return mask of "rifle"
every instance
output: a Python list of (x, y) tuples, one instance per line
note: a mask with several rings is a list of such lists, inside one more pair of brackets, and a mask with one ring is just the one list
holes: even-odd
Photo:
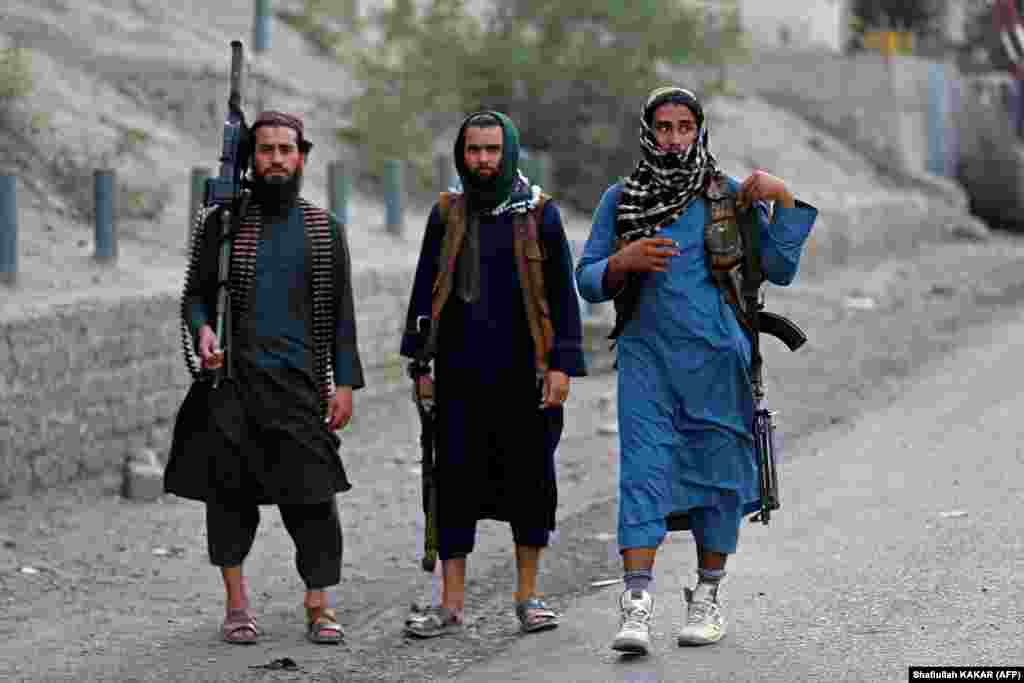
[(415, 333), (420, 341), (420, 351), (416, 360), (410, 363), (408, 370), (413, 383), (413, 396), (421, 424), (421, 478), (422, 504), (424, 515), (424, 549), (421, 565), (424, 572), (434, 573), (439, 550), (439, 533), (437, 523), (437, 492), (435, 455), (436, 433), (436, 404), (433, 396), (419, 396), (417, 382), (419, 377), (429, 374), (430, 340), (430, 318), (423, 316), (417, 316)]
[(231, 48), (230, 86), (227, 115), (224, 125), (222, 151), (218, 176), (206, 181), (204, 205), (215, 209), (219, 214), (221, 237), (218, 265), (216, 331), (217, 338), (224, 351), (224, 363), (214, 374), (213, 387), (217, 387), (222, 379), (233, 379), (231, 348), (231, 302), (229, 290), (229, 278), (231, 247), (231, 240), (246, 212), (251, 192), (245, 185), (244, 176), (250, 150), (249, 133), (242, 108), (244, 61), (243, 44), (239, 41), (232, 41)]
[(773, 413), (761, 405), (764, 398), (762, 359), (759, 340), (761, 332), (778, 337), (792, 352), (798, 350), (808, 338), (797, 325), (785, 317), (764, 311), (762, 292), (764, 277), (761, 265), (760, 228), (756, 207), (751, 206), (745, 211), (737, 211), (737, 220), (742, 237), (743, 257), (740, 269), (740, 302), (751, 344), (751, 383), (755, 409), (752, 429), (758, 461), (760, 497), (760, 510), (751, 517), (751, 521), (761, 521), (765, 526), (769, 523), (772, 511), (780, 508)]

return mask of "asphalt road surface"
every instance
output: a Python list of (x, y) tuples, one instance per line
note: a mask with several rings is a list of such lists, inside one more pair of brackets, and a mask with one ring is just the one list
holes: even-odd
[[(120, 500), (110, 479), (0, 502), (0, 679), (14, 681), (236, 681), (265, 680), (383, 681), (478, 680), (624, 681), (735, 680), (904, 681), (909, 663), (1024, 663), (1020, 580), (1022, 491), (1017, 347), (1024, 290), (1024, 242), (999, 236), (989, 242), (928, 245), (910, 259), (886, 261), (875, 269), (835, 271), (827, 279), (769, 291), (770, 308), (801, 323), (812, 340), (796, 354), (766, 342), (770, 405), (781, 413), (786, 452), (782, 509), (769, 528), (747, 525), (724, 592), (731, 632), (714, 648), (679, 651), (673, 643), (680, 582), (693, 578), (693, 545), (685, 533), (673, 536), (657, 566), (656, 652), (648, 660), (622, 661), (606, 648), (617, 624), (614, 587), (593, 586), (621, 576), (614, 541), (617, 438), (603, 433), (615, 376), (602, 375), (575, 382), (559, 459), (559, 534), (543, 561), (540, 589), (566, 615), (563, 628), (520, 638), (512, 612), (513, 572), (510, 532), (503, 525), (483, 523), (469, 566), (468, 626), (461, 635), (424, 642), (406, 641), (399, 632), (410, 603), (430, 595), (431, 579), (419, 569), (421, 532), (416, 419), (405, 394), (387, 401), (356, 402), (356, 420), (344, 436), (343, 456), (356, 487), (340, 498), (346, 542), (343, 584), (338, 588), (338, 610), (347, 638), (340, 648), (306, 644), (293, 549), (276, 512), (269, 507), (246, 569), (263, 637), (255, 647), (228, 646), (217, 637), (224, 604), (219, 576), (206, 562), (202, 505), (176, 499), (146, 505)], [(296, 673), (253, 668), (289, 656), (301, 667)]]

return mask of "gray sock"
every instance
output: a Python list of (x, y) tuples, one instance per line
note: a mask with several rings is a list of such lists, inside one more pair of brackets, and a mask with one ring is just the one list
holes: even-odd
[(697, 572), (698, 578), (698, 582), (694, 592), (696, 597), (699, 592), (698, 599), (702, 599), (706, 594), (712, 601), (717, 601), (717, 597), (719, 585), (726, 574), (725, 569), (715, 570), (698, 568)]
[(626, 589), (632, 591), (646, 591), (653, 579), (653, 572), (650, 570), (637, 570), (633, 571), (628, 571), (624, 573), (624, 581)]

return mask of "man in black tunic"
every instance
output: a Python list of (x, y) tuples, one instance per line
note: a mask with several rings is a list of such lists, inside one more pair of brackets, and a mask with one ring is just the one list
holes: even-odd
[[(299, 197), (302, 173), (311, 144), (305, 140), (301, 118), (278, 112), (264, 112), (253, 122), (252, 200), (233, 239), (230, 273), (232, 312), (232, 351), (228, 356), (234, 375), (227, 396), (237, 396), (237, 419), (220, 420), (220, 431), (209, 428), (209, 413), (229, 409), (222, 397), (213, 401), (212, 410), (187, 398), (178, 417), (165, 479), (166, 491), (205, 502), (210, 561), (221, 568), (227, 596), (227, 614), (221, 630), (225, 641), (251, 644), (259, 636), (241, 566), (251, 548), (260, 519), (259, 504), (277, 504), (283, 521), (296, 546), (296, 565), (307, 589), (304, 602), (308, 636), (313, 642), (338, 643), (342, 636), (328, 589), (340, 582), (343, 538), (334, 494), (350, 489), (338, 452), (340, 440), (334, 432), (347, 424), (352, 414), (352, 392), (364, 384), (357, 344), (348, 250), (344, 230), (330, 214)], [(215, 212), (197, 226), (182, 308), (185, 326), (204, 370), (219, 369), (226, 360), (214, 330), (220, 226)]]
[[(557, 498), (554, 455), (563, 427), (563, 404), (568, 395), (571, 376), (585, 375), (579, 307), (572, 279), (572, 259), (557, 207), (519, 172), (519, 134), (509, 118), (497, 112), (479, 112), (466, 119), (455, 142), (455, 160), (465, 193), (446, 193), (429, 217), (413, 289), (400, 353), (411, 359), (417, 397), (432, 394), (436, 400), (437, 440), (436, 468), (439, 546), (443, 577), (442, 603), (408, 619), (405, 629), (411, 636), (432, 637), (460, 628), (463, 619), (466, 558), (473, 548), (477, 520), (490, 518), (511, 523), (518, 571), (515, 610), (524, 632), (556, 627), (558, 617), (536, 594), (539, 557), (554, 527)], [(535, 338), (543, 327), (548, 333)]]

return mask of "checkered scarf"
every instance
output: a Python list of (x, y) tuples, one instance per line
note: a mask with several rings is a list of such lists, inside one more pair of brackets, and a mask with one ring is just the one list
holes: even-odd
[(530, 180), (519, 170), (510, 195), (503, 202), (487, 213), (497, 216), (505, 214), (525, 214), (534, 208), (539, 201), (542, 189), (539, 185), (530, 185)]
[(618, 204), (616, 230), (618, 236), (627, 240), (652, 235), (678, 218), (693, 200), (703, 192), (709, 179), (718, 172), (717, 163), (708, 146), (708, 132), (706, 122), (702, 120), (694, 141), (684, 152), (672, 152), (660, 149), (648, 120), (651, 110), (660, 104), (659, 99), (677, 92), (693, 97), (692, 93), (679, 88), (667, 88), (655, 91), (646, 101), (641, 113), (641, 147), (643, 155), (632, 174), (625, 179), (623, 191)]

